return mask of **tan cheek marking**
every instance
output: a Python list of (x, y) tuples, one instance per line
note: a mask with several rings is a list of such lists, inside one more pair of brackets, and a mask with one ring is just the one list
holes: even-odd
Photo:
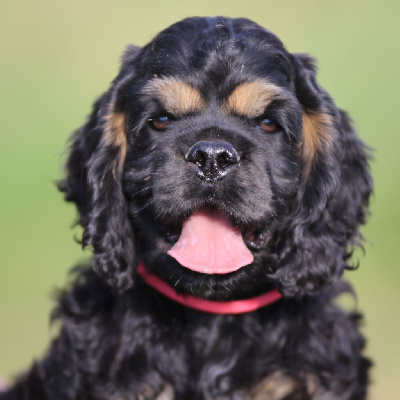
[(126, 155), (127, 151), (127, 141), (125, 131), (125, 115), (122, 113), (118, 113), (113, 111), (113, 107), (110, 107), (111, 111), (105, 118), (105, 126), (103, 135), (103, 139), (107, 145), (111, 145), (120, 149), (119, 156), (119, 169), (122, 170)]
[(254, 391), (252, 399), (255, 400), (263, 400), (267, 399), (276, 400), (281, 400), (285, 398), (291, 394), (296, 388), (296, 382), (291, 378), (287, 376), (280, 372), (276, 372), (270, 376), (256, 387)]
[(172, 77), (167, 77), (169, 78), (156, 79), (149, 82), (144, 89), (144, 93), (156, 95), (164, 107), (166, 111), (176, 116), (187, 114), (187, 113), (200, 111), (205, 108), (205, 103), (198, 90), (186, 83)]
[(315, 375), (308, 374), (305, 378), (305, 383), (306, 381), (308, 395), (313, 399), (328, 400), (340, 400), (343, 398), (343, 394), (341, 395), (336, 395), (330, 392), (327, 392), (326, 388), (323, 387), (321, 383)]
[(284, 93), (281, 88), (263, 79), (260, 79), (255, 81), (243, 83), (236, 87), (227, 100), (221, 107), (221, 111), (226, 114), (232, 113), (242, 115), (251, 118), (255, 118), (261, 116), (264, 112), (267, 106), (275, 99), (284, 97)]
[(332, 142), (332, 116), (324, 112), (308, 111), (303, 111), (302, 117), (303, 121), (303, 149), (302, 153), (306, 174), (310, 172), (313, 163), (321, 152), (329, 150)]

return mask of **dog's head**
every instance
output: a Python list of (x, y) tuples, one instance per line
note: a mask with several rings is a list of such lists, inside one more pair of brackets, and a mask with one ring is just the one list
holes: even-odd
[[(84, 244), (92, 246), (94, 256), (94, 269), (119, 291), (132, 285), (138, 260), (143, 260), (149, 269), (181, 291), (187, 291), (203, 297), (220, 299), (263, 290), (270, 285), (277, 286), (285, 296), (299, 296), (315, 292), (339, 277), (348, 266), (352, 247), (359, 239), (358, 227), (364, 220), (372, 187), (364, 145), (356, 136), (345, 113), (337, 108), (330, 97), (316, 82), (314, 63), (308, 56), (288, 53), (275, 35), (249, 20), (218, 18), (189, 18), (169, 27), (143, 48), (129, 47), (123, 56), (121, 70), (108, 91), (95, 104), (88, 122), (74, 134), (65, 182), (61, 183), (67, 199), (76, 203), (84, 230)], [(213, 232), (213, 243), (206, 244), (206, 232)], [(229, 247), (233, 248), (233, 260), (226, 262)]]

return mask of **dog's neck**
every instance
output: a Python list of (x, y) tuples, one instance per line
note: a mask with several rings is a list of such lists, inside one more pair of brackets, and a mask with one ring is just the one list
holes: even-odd
[(186, 294), (180, 294), (172, 287), (148, 271), (143, 263), (141, 261), (138, 266), (137, 272), (147, 284), (165, 296), (174, 301), (188, 307), (201, 311), (214, 314), (240, 314), (253, 311), (271, 304), (281, 299), (283, 297), (276, 288), (258, 296), (240, 300), (222, 302), (207, 300), (196, 297)]

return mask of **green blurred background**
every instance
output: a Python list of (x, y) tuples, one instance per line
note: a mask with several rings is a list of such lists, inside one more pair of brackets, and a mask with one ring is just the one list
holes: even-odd
[(399, 113), (400, 75), (400, 1), (269, 1), (235, 0), (227, 1), (203, 0), (199, 2), (169, 1), (24, 0), (20, 1), (1, 0), (0, 31), (0, 260), (0, 375), (8, 381), (43, 352), (55, 331), (49, 327), (48, 317), (52, 304), (50, 299), (52, 290), (65, 284), (68, 269), (76, 262), (88, 256), (72, 239), (80, 234), (78, 228), (70, 229), (76, 214), (73, 207), (64, 203), (53, 182), (61, 177), (67, 139), (70, 133), (83, 122), (95, 97), (105, 90), (117, 72), (121, 53), (128, 43), (144, 45), (161, 29), (186, 16), (222, 15), (248, 17), (275, 32), (291, 52), (307, 52), (317, 58), (319, 67), (319, 81), (332, 95), (338, 106), (349, 111), (354, 119), (361, 137), (376, 150), (372, 170), (375, 180), (376, 193), (372, 203), (372, 215), (367, 226), (363, 231), (367, 239), (365, 256), (361, 255), (361, 268), (356, 272), (346, 273), (357, 289), (359, 308), (367, 314), (364, 330), (368, 338), (368, 353), (375, 361), (370, 399), (399, 399), (400, 325), (400, 272), (397, 267), (400, 218), (399, 204), (400, 148), (400, 134), (396, 118)]

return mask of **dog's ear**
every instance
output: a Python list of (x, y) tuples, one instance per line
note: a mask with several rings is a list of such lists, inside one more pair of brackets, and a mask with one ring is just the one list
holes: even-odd
[(128, 144), (125, 129), (125, 115), (117, 109), (116, 102), (119, 91), (126, 81), (132, 79), (135, 60), (139, 51), (137, 47), (129, 46), (122, 58), (121, 70), (108, 91), (95, 102), (92, 112), (86, 124), (79, 129), (73, 134), (70, 154), (66, 164), (66, 178), (60, 183), (59, 187), (65, 194), (66, 200), (76, 203), (79, 214), (79, 221), (84, 229), (82, 242), (84, 246), (91, 246), (94, 255), (93, 260), (93, 269), (118, 291), (123, 291), (132, 285), (133, 274), (136, 264), (133, 233), (128, 217), (127, 207), (122, 188), (122, 176)]
[(298, 296), (314, 293), (341, 276), (343, 270), (353, 268), (349, 265), (353, 246), (360, 243), (359, 225), (364, 223), (372, 190), (372, 182), (368, 166), (368, 149), (357, 137), (347, 114), (336, 107), (330, 97), (316, 82), (316, 69), (313, 60), (305, 55), (293, 55), (293, 65), (295, 73), (295, 91), (302, 108), (303, 118), (301, 155), (303, 166), (302, 179), (295, 203), (293, 212), (283, 228), (282, 239), (278, 244), (280, 264), (273, 276), (281, 290), (286, 296)]

